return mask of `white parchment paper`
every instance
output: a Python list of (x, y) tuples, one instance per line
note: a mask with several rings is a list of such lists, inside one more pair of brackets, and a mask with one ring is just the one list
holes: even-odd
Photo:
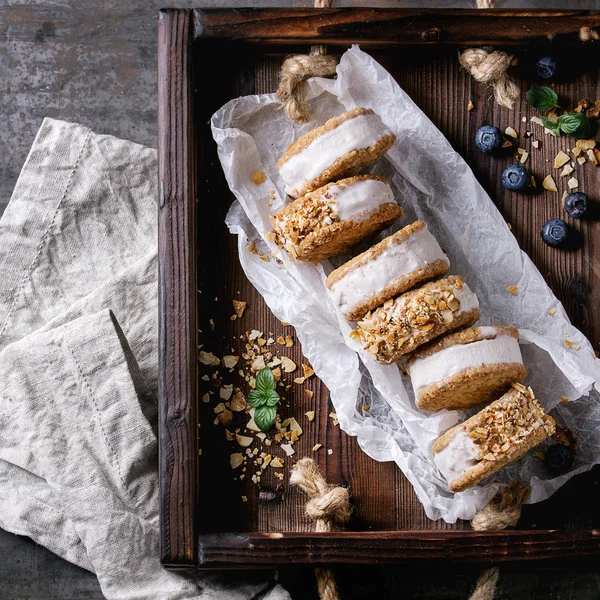
[[(304, 126), (287, 120), (274, 95), (247, 96), (230, 101), (212, 117), (212, 131), (226, 178), (236, 199), (226, 219), (231, 232), (238, 235), (239, 257), (245, 273), (279, 319), (294, 325), (306, 356), (329, 390), (342, 430), (357, 437), (361, 449), (377, 461), (394, 461), (410, 480), (430, 519), (470, 519), (505, 483), (516, 477), (532, 484), (531, 503), (547, 498), (573, 475), (589, 469), (600, 460), (600, 366), (586, 337), (569, 323), (565, 311), (527, 255), (521, 251), (506, 223), (463, 159), (382, 66), (356, 46), (342, 55), (335, 80), (316, 78), (309, 81), (308, 92), (312, 121)], [(284, 251), (264, 239), (270, 228), (268, 216), (288, 202), (275, 164), (290, 142), (329, 119), (356, 106), (371, 107), (398, 136), (393, 148), (372, 170), (389, 178), (396, 197), (406, 215), (377, 238), (381, 239), (417, 218), (424, 220), (450, 257), (452, 273), (463, 275), (481, 302), (481, 325), (504, 324), (519, 327), (524, 360), (530, 374), (527, 383), (533, 386), (544, 407), (575, 433), (580, 448), (573, 471), (551, 479), (540, 461), (531, 454), (476, 488), (452, 495), (433, 465), (430, 446), (439, 434), (465, 417), (461, 413), (445, 411), (431, 415), (416, 408), (409, 379), (402, 376), (396, 365), (383, 366), (375, 362), (349, 338), (350, 327), (330, 300), (324, 282), (328, 272), (351, 257), (339, 257), (316, 266), (291, 261)], [(280, 261), (265, 262), (246, 248), (254, 240), (263, 253), (272, 252)], [(268, 178), (259, 186), (249, 178), (254, 170), (263, 170)], [(512, 296), (505, 288), (517, 284), (519, 296)], [(354, 255), (366, 249), (373, 241), (355, 247)], [(581, 349), (566, 349), (565, 338)], [(567, 405), (559, 403), (564, 395), (571, 400)], [(276, 196), (269, 206), (271, 189)], [(547, 315), (550, 308), (557, 309), (553, 316)]]

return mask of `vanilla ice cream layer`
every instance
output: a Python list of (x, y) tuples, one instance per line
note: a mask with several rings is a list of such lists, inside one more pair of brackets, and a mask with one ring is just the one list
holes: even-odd
[(340, 221), (352, 219), (360, 221), (369, 217), (372, 212), (382, 205), (395, 202), (392, 190), (388, 184), (376, 179), (366, 179), (339, 186), (335, 185), (328, 188), (326, 195), (328, 198), (327, 202), (332, 206)]
[(285, 184), (286, 193), (295, 197), (305, 184), (313, 180), (320, 174), (331, 166), (335, 161), (353, 150), (363, 149), (378, 143), (385, 135), (392, 135), (391, 131), (387, 128), (378, 115), (370, 113), (358, 116), (343, 122), (335, 128), (324, 133), (318, 137), (307, 147), (284, 162), (279, 169), (280, 174)]
[(385, 249), (377, 257), (350, 271), (342, 278), (334, 283), (330, 291), (336, 303), (346, 316), (362, 301), (378, 294), (389, 285), (393, 283), (398, 279), (439, 260), (443, 260), (449, 264), (448, 259), (431, 233), (424, 227), (399, 243), (390, 242)]
[(457, 344), (424, 358), (415, 360), (410, 367), (410, 374), (415, 396), (424, 387), (442, 381), (448, 377), (471, 368), (489, 365), (507, 363), (523, 363), (518, 340), (508, 335), (500, 335), (491, 339), (485, 339), (466, 344)]
[(481, 459), (479, 449), (466, 431), (460, 429), (445, 448), (439, 452), (434, 454), (434, 459), (435, 465), (448, 482), (460, 477), (463, 473), (477, 464)]
[(479, 308), (479, 303), (476, 294), (469, 288), (467, 284), (463, 282), (463, 286), (461, 289), (453, 288), (453, 293), (460, 303), (459, 308), (455, 315), (456, 316)]

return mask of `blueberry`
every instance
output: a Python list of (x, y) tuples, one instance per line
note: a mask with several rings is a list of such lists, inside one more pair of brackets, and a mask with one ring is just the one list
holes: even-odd
[(548, 245), (554, 247), (560, 247), (565, 246), (569, 237), (569, 229), (565, 221), (561, 219), (552, 219), (543, 224), (541, 235), (544, 242)]
[(550, 447), (545, 454), (544, 461), (546, 467), (549, 472), (554, 475), (560, 475), (570, 471), (574, 463), (574, 453), (570, 448), (561, 444), (557, 444)]
[(531, 172), (521, 164), (514, 164), (505, 169), (502, 175), (502, 184), (507, 190), (514, 191), (523, 191), (529, 188), (531, 181)]
[(587, 201), (588, 199), (586, 194), (582, 192), (574, 192), (566, 196), (564, 203), (564, 209), (568, 215), (574, 218), (581, 218), (585, 215), (587, 208)]
[(475, 141), (476, 146), (484, 153), (491, 153), (498, 150), (502, 147), (503, 141), (502, 132), (496, 127), (487, 125), (480, 127), (476, 134)]
[(539, 59), (536, 65), (536, 70), (539, 76), (545, 79), (549, 79), (555, 76), (556, 72), (556, 61), (552, 57), (548, 56), (544, 56)]

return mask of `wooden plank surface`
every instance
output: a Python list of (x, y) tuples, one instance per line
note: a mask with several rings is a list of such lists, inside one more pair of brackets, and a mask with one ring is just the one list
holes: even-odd
[(192, 20), (190, 11), (166, 11), (161, 13), (159, 21), (159, 191), (159, 375), (160, 411), (159, 415), (161, 502), (161, 556), (164, 563), (176, 566), (194, 564), (196, 556), (195, 532), (197, 429), (196, 406), (196, 328), (195, 179), (189, 176), (195, 172), (196, 156), (192, 137), (194, 109), (191, 100), (190, 52), (192, 36)]
[(209, 568), (235, 567), (240, 568), (270, 568), (288, 564), (330, 565), (335, 564), (395, 564), (413, 561), (447, 561), (453, 564), (468, 562), (478, 564), (523, 561), (550, 561), (581, 560), (598, 555), (600, 548), (600, 531), (587, 531), (564, 533), (553, 531), (515, 531), (505, 530), (489, 532), (461, 531), (425, 532), (413, 531), (393, 532), (293, 533), (258, 533), (218, 535), (201, 535), (199, 539), (199, 554), (202, 566)]
[(447, 10), (442, 12), (429, 9), (354, 8), (350, 9), (294, 10), (283, 8), (279, 9), (196, 10), (198, 35), (208, 39), (212, 37), (257, 42), (268, 44), (321, 43), (324, 37), (330, 45), (344, 45), (359, 43), (365, 46), (390, 46), (406, 44), (451, 44), (464, 46), (487, 44), (538, 44), (554, 37), (562, 43), (578, 41), (580, 27), (600, 27), (600, 12), (590, 11), (473, 10)]
[[(496, 106), (490, 90), (475, 83), (459, 68), (454, 49), (422, 49), (407, 61), (402, 49), (375, 55), (467, 160), (512, 228), (523, 248), (532, 256), (575, 321), (598, 349), (600, 329), (587, 315), (598, 308), (600, 298), (593, 272), (600, 250), (594, 243), (599, 225), (595, 222), (574, 223), (583, 231), (586, 246), (571, 253), (547, 248), (538, 235), (544, 220), (563, 216), (558, 195), (543, 191), (530, 195), (508, 194), (500, 185), (500, 172), (515, 159), (509, 155), (495, 160), (478, 152), (473, 143), (475, 132), (481, 124), (511, 125), (523, 135), (527, 129), (521, 118), (533, 115), (523, 100), (514, 112)], [(309, 403), (297, 385), (282, 408), (282, 417), (295, 416), (304, 429), (293, 459), (307, 455), (315, 457), (328, 481), (350, 486), (355, 512), (350, 528), (355, 531), (414, 530), (451, 530), (468, 528), (466, 523), (449, 524), (428, 520), (409, 483), (394, 464), (375, 463), (360, 450), (354, 439), (342, 434), (327, 416), (332, 409), (326, 390), (313, 380), (308, 386), (316, 393)], [(221, 175), (212, 143), (203, 142), (201, 154), (209, 157), (210, 170), (199, 175), (200, 196), (208, 199), (198, 223), (200, 228), (209, 224), (211, 235), (201, 236), (199, 256), (206, 256), (217, 247), (222, 261), (199, 261), (201, 344), (219, 356), (244, 347), (238, 337), (253, 328), (276, 336), (290, 332), (273, 317), (259, 295), (241, 273), (237, 258), (236, 240), (225, 228), (224, 219), (232, 198)], [(312, 531), (312, 525), (303, 515), (305, 497), (288, 486), (286, 473), (280, 504), (265, 504), (259, 501), (259, 487), (248, 480), (233, 481), (226, 457), (237, 448), (225, 440), (221, 425), (214, 425), (214, 401), (200, 406), (202, 456), (200, 460), (200, 530), (205, 533), (240, 531)], [(237, 46), (204, 75), (219, 82), (213, 88), (217, 96), (202, 99), (198, 137), (209, 136), (207, 123), (211, 113), (228, 99), (245, 94), (272, 92), (276, 89), (283, 54), (266, 54)], [(576, 478), (550, 500), (524, 509), (523, 527), (561, 528), (570, 531), (598, 527), (596, 475), (590, 474)], [(574, 143), (570, 138), (551, 139), (540, 134), (530, 139), (520, 138), (520, 143), (532, 151), (529, 164), (539, 181), (548, 173), (553, 173), (563, 191), (567, 183), (551, 168), (556, 151)], [(600, 98), (597, 72), (588, 72), (556, 86), (558, 93), (572, 100)], [(586, 165), (577, 168), (581, 190), (598, 190), (600, 169)], [(244, 318), (231, 323), (232, 298), (249, 302)], [(198, 60), (202, 62), (202, 52), (218, 54), (219, 46), (199, 44)], [(286, 354), (300, 365), (301, 349), (297, 343)], [(310, 450), (316, 442), (333, 451), (331, 455)], [(565, 280), (578, 282), (579, 297), (575, 298)], [(276, 488), (278, 481), (263, 477), (261, 487)], [(313, 423), (306, 423), (305, 411), (316, 410), (317, 416)], [(244, 383), (234, 376), (224, 382), (243, 387)], [(541, 139), (539, 151), (529, 148), (533, 139)], [(472, 112), (465, 110), (470, 99), (476, 106)], [(524, 92), (530, 84), (523, 78), (520, 83)], [(202, 486), (204, 481), (213, 482), (208, 489)], [(556, 551), (564, 549), (557, 540)], [(578, 511), (570, 509), (577, 501)], [(226, 512), (227, 518), (215, 518)]]

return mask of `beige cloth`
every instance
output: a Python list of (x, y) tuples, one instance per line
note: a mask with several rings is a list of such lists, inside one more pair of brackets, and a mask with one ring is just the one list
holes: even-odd
[(271, 586), (266, 575), (241, 577), (205, 575), (195, 579), (161, 569), (159, 562), (158, 479), (156, 466), (157, 314), (156, 238), (157, 232), (157, 170), (155, 150), (96, 133), (77, 125), (46, 119), (41, 127), (0, 225), (0, 526), (15, 533), (28, 536), (68, 560), (96, 573), (106, 598), (124, 600), (215, 598), (246, 600), (267, 592), (270, 600), (283, 600), (290, 597), (280, 586)]

